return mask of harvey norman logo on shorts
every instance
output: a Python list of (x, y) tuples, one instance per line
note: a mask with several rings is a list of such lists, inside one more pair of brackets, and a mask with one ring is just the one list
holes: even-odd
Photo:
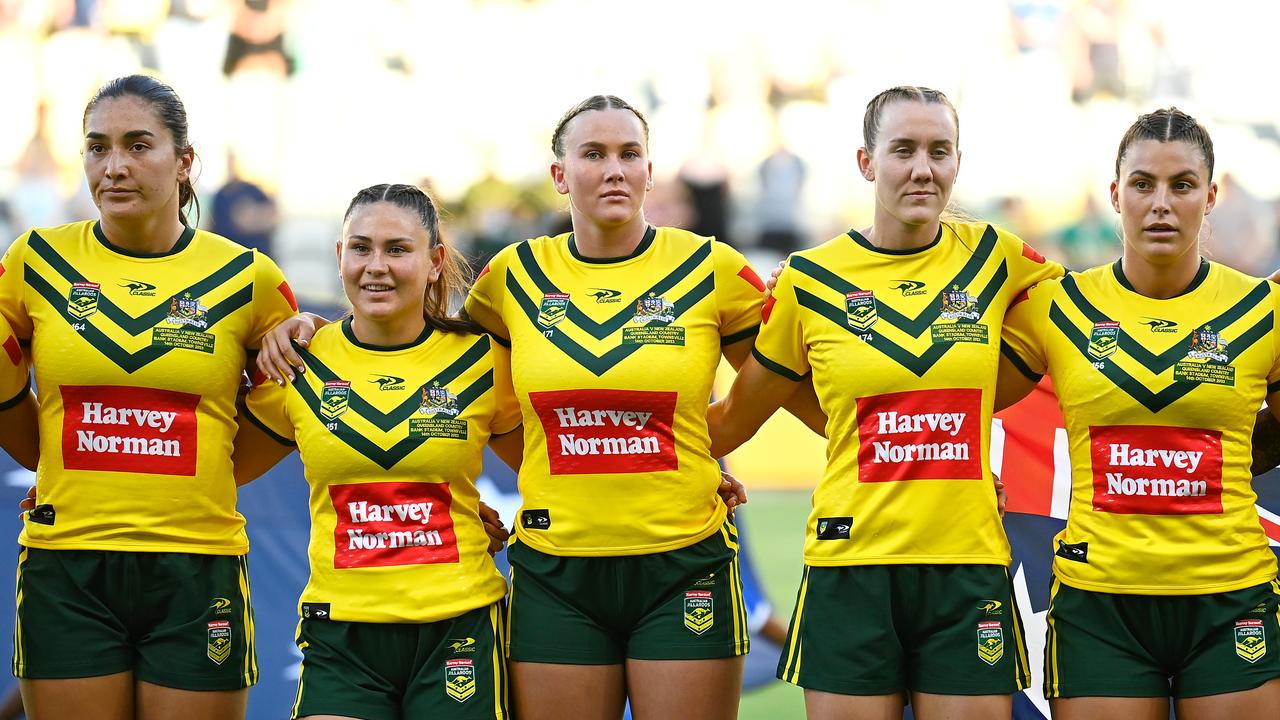
[(547, 439), (547, 450), (551, 475), (654, 472), (678, 469), (673, 427), (677, 393), (618, 390), (578, 390), (530, 392), (530, 401), (540, 420)]
[(197, 462), (197, 409), (200, 399), (199, 395), (143, 387), (62, 385), (60, 389), (64, 407), (62, 437), (63, 464), (66, 469), (194, 476)]
[(450, 513), (452, 498), (450, 487), (446, 483), (383, 482), (329, 485), (329, 492), (336, 516), (334, 568), (351, 568), (459, 562), (459, 554), (453, 522)]
[(977, 389), (941, 389), (899, 392), (858, 398), (859, 436), (858, 469), (860, 482), (876, 482), (930, 479), (979, 479), (983, 477), (981, 463), (981, 391)]
[(1220, 431), (1192, 428), (1132, 425), (1128, 426), (1091, 426), (1090, 431), (1095, 511), (1124, 514), (1217, 514), (1222, 512), (1222, 452)]

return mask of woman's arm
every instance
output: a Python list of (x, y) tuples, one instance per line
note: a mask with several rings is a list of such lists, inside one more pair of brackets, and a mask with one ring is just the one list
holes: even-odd
[(803, 383), (790, 380), (767, 369), (752, 355), (743, 362), (728, 394), (722, 399), (712, 404), (708, 411), (708, 426), (711, 439), (711, 453), (713, 457), (721, 457), (735, 449), (752, 436), (775, 411), (794, 396)]
[(28, 390), (25, 396), (12, 406), (0, 411), (0, 446), (16, 461), (27, 469), (35, 470), (39, 456), (38, 407), (35, 394)]
[(1258, 413), (1252, 437), (1252, 476), (1260, 475), (1280, 465), (1280, 392), (1268, 394), (1266, 406)]
[(294, 445), (288, 444), (276, 436), (270, 435), (241, 412), (237, 419), (237, 433), (234, 440), (232, 459), (233, 460), (235, 481), (238, 486), (249, 483), (268, 471), (295, 449)]
[[(794, 384), (793, 393), (781, 406), (821, 437), (825, 437), (827, 418), (820, 405), (813, 386), (811, 376), (807, 376), (802, 380)], [(754, 344), (754, 338), (748, 338), (729, 345), (722, 346), (722, 352), (732, 367), (740, 373), (745, 363), (749, 360), (756, 362), (751, 356), (751, 351)]]
[(302, 313), (282, 322), (263, 336), (256, 360), (257, 369), (270, 380), (280, 385), (293, 380), (295, 371), (299, 373), (305, 372), (305, 366), (301, 358), (292, 347), (291, 341), (303, 347), (307, 346), (317, 330), (330, 323), (327, 319), (312, 313)]
[(522, 462), (524, 444), (523, 439), (523, 426), (519, 425), (510, 431), (499, 435), (490, 435), (489, 445), (496, 455), (513, 470), (518, 472)]

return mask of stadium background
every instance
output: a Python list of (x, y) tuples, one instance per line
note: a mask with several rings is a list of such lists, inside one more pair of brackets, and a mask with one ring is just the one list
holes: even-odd
[[(565, 108), (597, 91), (621, 95), (649, 114), (656, 187), (645, 207), (651, 222), (687, 227), (732, 243), (765, 272), (783, 255), (869, 221), (872, 197), (854, 162), (866, 100), (894, 83), (924, 84), (944, 90), (959, 108), (964, 159), (954, 198), (965, 211), (1016, 231), (1048, 256), (1080, 269), (1115, 257), (1119, 248), (1107, 193), (1117, 140), (1138, 112), (1175, 103), (1208, 124), (1216, 142), (1221, 193), (1203, 239), (1209, 255), (1248, 272), (1270, 273), (1280, 256), (1280, 95), (1268, 87), (1280, 65), (1270, 46), (1280, 7), (1246, 0), (1221, 0), (1210, 7), (1187, 0), (927, 0), (904, 7), (886, 0), (791, 0), (784, 4), (658, 0), (628, 4), (567, 0), (0, 0), (0, 66), (7, 68), (0, 125), (0, 237), (12, 238), (24, 229), (94, 216), (80, 169), (81, 114), (87, 97), (106, 79), (136, 71), (154, 72), (175, 86), (187, 103), (198, 163), (203, 225), (270, 253), (285, 270), (305, 307), (331, 312), (341, 299), (331, 251), (346, 202), (357, 189), (378, 182), (415, 182), (431, 188), (446, 208), (446, 234), (477, 263), (510, 242), (567, 227), (566, 201), (547, 182), (549, 132)], [(293, 458), (243, 492), (242, 510), (249, 519), (263, 681), (251, 696), (250, 718), (284, 717), (296, 675), (293, 604), (305, 577), (306, 504), (300, 464)], [(1066, 503), (1065, 442), (1053, 430), (1054, 405), (1046, 393), (993, 433), (1012, 501), (1006, 526), (1014, 541), (1016, 574), (1036, 665), (1047, 598), (1048, 538), (1061, 527)], [(783, 417), (728, 461), (752, 490), (746, 542), (768, 597), (784, 620), (791, 610), (809, 490), (822, 466), (822, 443)], [(803, 717), (801, 694), (796, 688), (768, 682), (743, 696), (743, 719)], [(1257, 481), (1263, 522), (1276, 545), (1280, 535), (1280, 483), (1271, 477)], [(3, 459), (0, 507), (14, 507), (32, 477)], [(1019, 700), (1019, 717), (1039, 717), (1045, 705), (1036, 689)], [(17, 510), (0, 521), (0, 535), (18, 532)], [(494, 469), (493, 492), (509, 487), (509, 473)]]

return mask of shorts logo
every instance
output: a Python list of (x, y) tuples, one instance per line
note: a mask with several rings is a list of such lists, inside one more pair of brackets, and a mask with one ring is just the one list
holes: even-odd
[(118, 285), (119, 287), (127, 289), (131, 296), (155, 296), (156, 285), (126, 278), (122, 278)]
[(1236, 620), (1235, 627), (1235, 647), (1237, 655), (1249, 663), (1255, 663), (1266, 655), (1265, 630), (1263, 621), (1256, 619)]
[(982, 610), (985, 616), (999, 616), (1003, 614), (1003, 602), (996, 600), (986, 600), (983, 604), (978, 606), (978, 610)]
[(819, 518), (816, 529), (816, 540), (824, 540), (849, 539), (853, 520), (851, 516), (839, 517)]
[(347, 411), (350, 392), (350, 382), (341, 380), (325, 381), (321, 394), (320, 403), (321, 415), (327, 420), (334, 420)]
[(981, 462), (982, 391), (978, 389), (908, 391), (857, 398), (857, 414), (859, 421), (858, 482), (878, 482), (928, 479), (979, 480), (984, 477)]
[(847, 324), (855, 330), (864, 331), (874, 325), (878, 318), (876, 302), (872, 291), (859, 291), (846, 294), (846, 314)]
[(201, 304), (199, 298), (193, 298), (189, 293), (185, 293), (180, 297), (174, 296), (171, 301), (168, 315), (164, 322), (171, 324), (188, 326), (202, 330), (207, 329), (208, 325), (207, 315), (209, 309)]
[(901, 291), (903, 297), (923, 295), (927, 293), (926, 286), (924, 282), (913, 280), (895, 280), (896, 284), (889, 288)]
[(1094, 324), (1091, 331), (1088, 349), (1088, 355), (1100, 361), (1111, 355), (1117, 350), (1120, 330), (1120, 323), (1112, 321), (1101, 321)]
[(94, 314), (97, 309), (100, 292), (100, 284), (89, 282), (77, 282), (72, 285), (68, 298), (68, 312), (74, 318), (82, 320)]
[(207, 649), (207, 655), (216, 665), (221, 665), (229, 658), (231, 650), (231, 630), (229, 621), (212, 621), (207, 623), (207, 634), (208, 638)]
[(678, 470), (673, 424), (677, 393), (622, 390), (584, 389), (577, 390), (529, 392), (529, 400), (540, 420), (545, 434), (551, 475), (633, 473)]
[(429, 386), (424, 385), (421, 389), (421, 404), (418, 410), (418, 414), (431, 415), (444, 415), (457, 416), (460, 411), (457, 405), (457, 396), (452, 393), (445, 387), (440, 387), (438, 381)]
[(400, 377), (389, 375), (372, 373), (369, 382), (374, 383), (378, 385), (379, 390), (384, 391), (403, 390), (405, 387), (405, 379)]
[(418, 482), (376, 482), (329, 485), (329, 493), (336, 516), (334, 565), (335, 569), (447, 563), (456, 563), (460, 559), (454, 525), (450, 512), (452, 497), (448, 483)]
[(450, 649), (455, 653), (472, 653), (476, 652), (476, 640), (472, 636), (463, 638), (451, 639), (449, 642)]
[(978, 658), (990, 665), (995, 665), (1003, 655), (1004, 644), (1003, 631), (1000, 623), (995, 621), (977, 623), (977, 644)]
[(686, 591), (684, 605), (684, 624), (686, 628), (698, 635), (704, 634), (707, 630), (711, 629), (714, 623), (714, 609), (713, 596), (710, 591)]
[(464, 702), (475, 694), (475, 671), (473, 661), (469, 659), (451, 659), (446, 661), (445, 676), (445, 687), (447, 695), (458, 702)]
[(197, 464), (198, 438), (196, 409), (200, 400), (199, 395), (143, 387), (62, 385), (60, 389), (64, 406), (62, 434), (62, 451), (64, 468), (76, 470), (140, 473), (144, 474), (194, 476)]
[(226, 598), (214, 598), (209, 608), (217, 615), (224, 615), (229, 614), (233, 611), (230, 609), (232, 604), (230, 600)]
[(673, 305), (660, 296), (652, 296), (642, 297), (637, 302), (632, 322), (639, 324), (646, 324), (654, 321), (664, 325), (675, 321)]
[(543, 296), (539, 305), (538, 324), (544, 328), (551, 328), (563, 320), (566, 314), (570, 296), (564, 293), (550, 293)]
[(592, 288), (592, 292), (587, 295), (594, 298), (597, 304), (621, 303), (621, 292), (616, 290), (604, 288)]
[(1089, 428), (1093, 478), (1093, 510), (1097, 512), (1155, 515), (1222, 514), (1222, 455), (1221, 431), (1195, 428), (1131, 425), (1126, 426), (1093, 426)]

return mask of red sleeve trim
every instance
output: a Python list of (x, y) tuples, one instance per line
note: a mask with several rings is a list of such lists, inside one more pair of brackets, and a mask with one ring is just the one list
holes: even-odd
[(19, 366), (22, 364), (23, 354), (19, 344), (15, 336), (11, 335), (3, 342), (3, 348), (14, 366)]
[(773, 308), (776, 302), (776, 298), (771, 295), (764, 302), (762, 310), (762, 324), (768, 322)]
[(287, 281), (282, 281), (277, 287), (277, 289), (286, 300), (293, 311), (297, 312), (299, 308), (294, 294)]
[(1046, 258), (1024, 241), (1022, 247), (1022, 255), (1027, 258), (1037, 263), (1042, 264), (1046, 262)]
[(760, 292), (765, 292), (766, 288), (764, 283), (756, 272), (749, 266), (744, 265), (739, 271), (737, 275), (745, 280)]

